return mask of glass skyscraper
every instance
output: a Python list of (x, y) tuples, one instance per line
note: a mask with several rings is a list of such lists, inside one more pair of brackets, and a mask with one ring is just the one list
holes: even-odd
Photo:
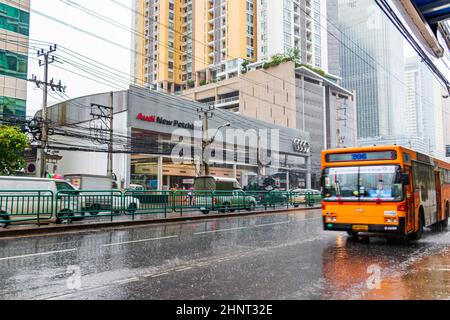
[(341, 44), (341, 75), (343, 79), (343, 87), (356, 90), (358, 135), (359, 144), (365, 144), (365, 140), (382, 142), (383, 138), (391, 138), (402, 133), (402, 117), (397, 113), (403, 108), (406, 89), (404, 73), (404, 61), (403, 38), (377, 6), (373, 0), (339, 0), (339, 24)]

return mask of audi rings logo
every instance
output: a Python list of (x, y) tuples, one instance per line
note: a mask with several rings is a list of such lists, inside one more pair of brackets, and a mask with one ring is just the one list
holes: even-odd
[(310, 145), (307, 141), (299, 139), (294, 139), (293, 143), (293, 147), (295, 152), (304, 153), (306, 153), (305, 154), (310, 152)]

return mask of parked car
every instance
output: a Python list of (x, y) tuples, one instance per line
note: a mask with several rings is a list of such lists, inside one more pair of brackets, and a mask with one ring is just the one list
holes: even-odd
[(265, 194), (264, 197), (261, 202), (264, 206), (271, 206), (275, 207), (277, 205), (284, 205), (288, 203), (288, 197), (286, 193), (286, 192), (279, 190), (274, 190)]
[[(232, 212), (243, 209), (252, 210), (256, 207), (257, 202), (255, 198), (246, 194), (241, 188), (238, 179), (209, 176), (203, 176), (195, 178), (195, 189), (194, 196), (196, 201), (196, 205), (199, 206), (202, 213), (207, 214), (212, 210), (216, 210), (220, 212), (224, 212), (228, 211)], [(212, 191), (211, 196), (203, 192), (207, 192)], [(200, 195), (199, 199), (196, 198)]]
[(322, 198), (321, 193), (319, 190), (309, 189), (295, 189), (291, 191), (291, 203), (295, 206), (293, 207), (298, 207), (303, 204), (304, 205), (312, 206), (316, 203), (322, 202)]
[(83, 199), (78, 197), (72, 197), (71, 201), (57, 201), (57, 194), (62, 195), (65, 191), (77, 193), (75, 187), (68, 182), (63, 180), (41, 178), (21, 177), (0, 176), (0, 224), (5, 227), (13, 223), (37, 223), (38, 217), (40, 223), (60, 223), (63, 216), (72, 216), (74, 220), (83, 218), (83, 213), (76, 217), (73, 213), (77, 211), (77, 208), (84, 207)]
[(121, 192), (117, 190), (105, 191), (89, 191), (79, 190), (79, 196), (84, 199), (83, 203), (84, 203), (83, 211), (87, 212), (91, 215), (97, 216), (100, 213), (111, 213), (117, 214), (126, 213), (131, 214), (136, 212), (140, 207), (140, 201), (137, 195), (128, 195), (127, 193), (124, 198)]
[(223, 213), (227, 211), (232, 212), (236, 210), (240, 210), (244, 209), (250, 211), (256, 208), (257, 203), (256, 199), (252, 196), (247, 195), (245, 191), (239, 190), (235, 190), (231, 191), (222, 191), (216, 192), (213, 200), (214, 202), (214, 208)]

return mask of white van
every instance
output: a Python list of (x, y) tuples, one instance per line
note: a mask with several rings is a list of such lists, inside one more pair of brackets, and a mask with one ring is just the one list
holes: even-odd
[(56, 201), (57, 192), (66, 190), (71, 192), (77, 190), (70, 183), (62, 180), (39, 178), (0, 176), (0, 226), (6, 227), (10, 223), (32, 223), (36, 225), (39, 213), (39, 223), (61, 223), (58, 214), (64, 213), (64, 215), (84, 207), (78, 197), (73, 197), (68, 201)]

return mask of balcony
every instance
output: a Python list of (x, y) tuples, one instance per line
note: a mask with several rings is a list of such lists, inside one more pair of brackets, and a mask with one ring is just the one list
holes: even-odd
[(239, 107), (240, 97), (238, 96), (233, 96), (235, 97), (231, 97), (223, 99), (218, 100), (218, 102), (214, 105), (218, 108), (228, 109), (232, 108)]

